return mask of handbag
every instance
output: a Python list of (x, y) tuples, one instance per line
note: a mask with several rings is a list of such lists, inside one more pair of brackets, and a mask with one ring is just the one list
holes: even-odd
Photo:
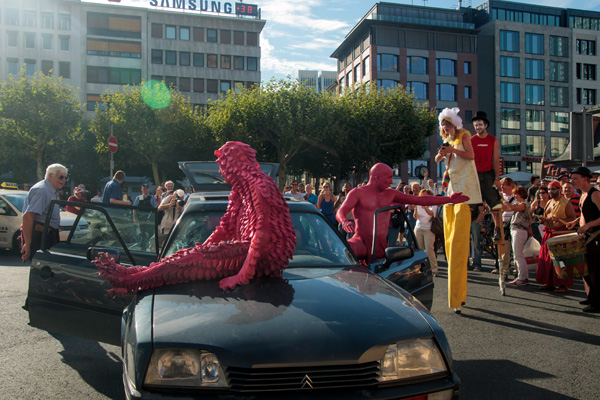
[(541, 247), (539, 242), (533, 237), (529, 237), (526, 242), (523, 249), (523, 254), (527, 263), (528, 269), (529, 270), (535, 271), (537, 268), (540, 250)]
[(442, 182), (441, 187), (442, 185), (442, 191), (446, 192), (447, 188), (449, 185), (450, 179), (450, 175), (448, 170), (449, 168), (449, 166), (453, 153), (451, 153), (448, 158), (448, 161), (446, 165), (446, 169), (444, 173), (442, 178)]
[(431, 220), (431, 226), (430, 230), (434, 235), (439, 236), (443, 236), (444, 231), (443, 228), (443, 223), (440, 217), (438, 216), (433, 216)]

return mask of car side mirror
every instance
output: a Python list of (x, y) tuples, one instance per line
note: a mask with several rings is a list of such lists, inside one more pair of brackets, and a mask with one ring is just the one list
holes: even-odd
[(120, 261), (120, 254), (118, 250), (110, 248), (101, 248), (92, 247), (88, 248), (86, 256), (89, 261), (93, 261), (94, 259), (98, 258), (100, 253), (107, 253), (109, 257), (115, 261), (115, 263), (119, 263)]
[(397, 247), (389, 247), (385, 249), (385, 264), (388, 265), (395, 262), (399, 262), (413, 257), (414, 255), (414, 250), (410, 247), (399, 246)]

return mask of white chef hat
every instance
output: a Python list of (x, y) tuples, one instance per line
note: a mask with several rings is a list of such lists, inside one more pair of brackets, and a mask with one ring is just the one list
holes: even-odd
[(439, 120), (440, 129), (442, 129), (442, 121), (447, 120), (451, 122), (455, 126), (458, 131), (463, 128), (462, 120), (458, 114), (460, 110), (457, 106), (453, 108), (446, 108), (440, 113), (438, 118)]

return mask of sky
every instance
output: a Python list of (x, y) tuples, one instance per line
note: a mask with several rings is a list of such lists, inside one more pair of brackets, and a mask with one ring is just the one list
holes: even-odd
[[(295, 78), (298, 70), (336, 70), (336, 61), (329, 57), (342, 42), (345, 36), (376, 2), (365, 0), (245, 0), (245, 3), (256, 4), (261, 10), (261, 17), (266, 23), (260, 37), (261, 53), (261, 81), (268, 81), (272, 78), (278, 79)], [(524, 0), (520, 2), (540, 5), (600, 11), (600, 0), (538, 0), (530, 1)], [(453, 9), (457, 7), (459, 0), (386, 0), (391, 3), (406, 4)], [(147, 7), (151, 0), (121, 0), (120, 4), (130, 6)], [(463, 6), (478, 6), (483, 0), (463, 0)], [(108, 0), (82, 0), (106, 4)], [(227, 0), (233, 4), (237, 0)]]

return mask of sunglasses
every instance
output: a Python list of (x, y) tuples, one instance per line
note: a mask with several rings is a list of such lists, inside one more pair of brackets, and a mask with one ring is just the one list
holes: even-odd
[(543, 194), (547, 194), (549, 193), (545, 191), (541, 191), (538, 193)]
[(298, 184), (294, 183), (293, 182), (292, 186), (298, 186)]
[(68, 177), (64, 175), (60, 175), (59, 174), (58, 179), (62, 181), (63, 180), (67, 180), (68, 178)]

